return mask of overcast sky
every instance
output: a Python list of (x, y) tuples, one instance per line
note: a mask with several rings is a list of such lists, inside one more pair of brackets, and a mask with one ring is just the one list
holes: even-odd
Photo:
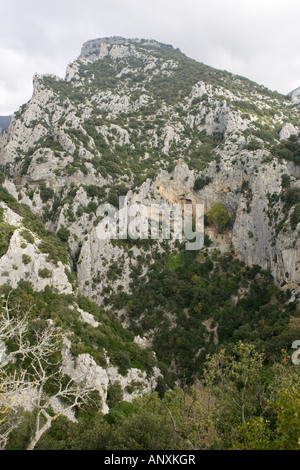
[(300, 86), (300, 0), (46, 0), (0, 0), (0, 115), (11, 114), (31, 98), (32, 90), (32, 80), (34, 73), (54, 73), (63, 78), (67, 64), (78, 57), (83, 42), (99, 37), (116, 36), (153, 39), (176, 46), (188, 56), (211, 66), (245, 76), (271, 89), (285, 94)]

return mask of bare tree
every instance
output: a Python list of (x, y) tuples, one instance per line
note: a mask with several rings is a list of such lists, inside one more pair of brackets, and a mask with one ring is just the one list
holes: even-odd
[[(63, 362), (62, 358), (63, 338), (71, 332), (62, 331), (49, 322), (47, 326), (41, 330), (38, 329), (29, 337), (29, 324), (30, 308), (25, 314), (19, 306), (10, 309), (9, 298), (3, 299), (0, 309), (0, 341), (4, 344), (11, 344), (15, 346), (2, 353), (2, 360), (0, 364), (0, 449), (4, 449), (11, 433), (20, 424), (22, 417), (20, 411), (24, 406), (29, 407), (36, 417), (35, 424), (35, 429), (31, 437), (28, 451), (34, 449), (41, 437), (51, 426), (54, 420), (62, 414), (68, 414), (76, 408), (81, 406), (89, 400), (91, 393), (97, 389), (86, 385), (83, 375), (71, 379), (63, 375)], [(54, 408), (59, 404), (59, 412), (50, 413), (49, 410)]]

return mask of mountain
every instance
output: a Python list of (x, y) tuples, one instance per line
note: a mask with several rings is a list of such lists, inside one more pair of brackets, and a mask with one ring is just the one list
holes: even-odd
[(300, 87), (299, 87), (288, 94), (290, 95), (288, 96), (291, 96), (291, 98), (294, 104), (298, 106), (299, 106), (300, 102)]
[(11, 119), (12, 116), (0, 116), (0, 134), (5, 130), (7, 129), (10, 123)]
[[(57, 231), (62, 225), (68, 227), (73, 235), (69, 242), (73, 254), (82, 243), (82, 253), (89, 250), (91, 243), (78, 233), (79, 220), (92, 227), (94, 221), (87, 222), (86, 207), (95, 200), (100, 201), (111, 200), (118, 194), (125, 194), (130, 190), (139, 191), (142, 201), (146, 192), (158, 186), (169, 186), (170, 172), (181, 161), (179, 193), (192, 193), (197, 202), (205, 202), (207, 211), (216, 200), (226, 205), (233, 219), (233, 244), (238, 256), (249, 265), (256, 264), (271, 271), (276, 281), (288, 283), (296, 288), (299, 281), (297, 262), (299, 251), (297, 236), (298, 210), (293, 203), (291, 207), (282, 200), (287, 189), (282, 182), (291, 180), (289, 191), (297, 193), (299, 172), (298, 111), (288, 98), (272, 92), (244, 78), (213, 69), (188, 58), (170, 46), (153, 41), (114, 38), (91, 41), (84, 44), (79, 59), (68, 66), (66, 78), (62, 80), (52, 75), (35, 76), (33, 98), (14, 115), (10, 129), (1, 143), (0, 155), (3, 168), (17, 184), (32, 209), (45, 217), (50, 228)], [(48, 202), (39, 198), (38, 184), (48, 184), (54, 192)], [(198, 178), (207, 178), (208, 184), (199, 191), (193, 191), (193, 182)], [(91, 288), (84, 287), (85, 275), (78, 271), (81, 289), (90, 296), (95, 295)], [(84, 186), (100, 186), (94, 195)], [(67, 196), (70, 209), (68, 217), (65, 202)], [(94, 271), (104, 268), (97, 262)], [(86, 266), (92, 253), (86, 253)], [(249, 240), (249, 231), (256, 235)], [(73, 216), (76, 212), (81, 214), (78, 218)]]
[[(70, 323), (75, 338), (65, 354), (67, 375), (76, 375), (72, 361), (77, 361), (78, 369), (93, 377), (102, 399), (102, 411), (109, 412), (107, 387), (118, 383), (126, 400), (130, 401), (148, 391), (172, 389), (175, 383), (191, 383), (201, 380), (206, 356), (239, 341), (249, 341), (266, 354), (269, 366), (279, 359), (282, 349), (289, 349), (299, 335), (298, 325), (300, 290), (300, 144), (299, 111), (295, 92), (286, 97), (241, 76), (218, 70), (189, 58), (173, 47), (153, 40), (114, 37), (92, 40), (85, 43), (77, 60), (67, 66), (65, 79), (50, 74), (33, 76), (33, 97), (14, 114), (9, 127), (0, 140), (1, 187), (0, 202), (2, 208), (0, 258), (1, 274), (0, 281), (5, 293), (10, 285), (17, 297), (24, 288), (42, 307), (43, 315), (65, 326)], [(137, 238), (104, 239), (98, 236), (103, 216), (98, 207), (111, 207), (120, 217), (119, 196), (124, 196), (126, 205), (144, 206), (149, 214), (153, 207), (167, 207), (170, 211), (174, 204), (203, 204), (205, 213), (205, 246), (200, 250), (186, 250), (185, 239)], [(220, 222), (220, 209), (225, 219)]]

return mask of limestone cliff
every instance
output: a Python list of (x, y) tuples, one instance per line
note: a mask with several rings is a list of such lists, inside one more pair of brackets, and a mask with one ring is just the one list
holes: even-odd
[[(96, 39), (85, 43), (78, 59), (68, 66), (65, 80), (52, 75), (35, 76), (33, 98), (15, 114), (0, 143), (0, 158), (2, 169), (17, 188), (17, 192), (31, 210), (43, 216), (49, 229), (58, 232), (62, 227), (69, 230), (68, 242), (75, 263), (80, 292), (102, 302), (107, 288), (128, 290), (130, 272), (141, 252), (135, 246), (131, 260), (123, 246), (97, 239), (96, 228), (99, 221), (96, 211), (99, 204), (116, 200), (119, 195), (126, 195), (127, 200), (147, 204), (188, 200), (205, 204), (206, 212), (215, 201), (226, 205), (232, 219), (232, 246), (237, 256), (246, 263), (270, 270), (277, 282), (299, 292), (299, 230), (297, 200), (289, 207), (284, 201), (287, 180), (291, 192), (299, 188), (300, 169), (298, 153), (299, 139), (299, 110), (297, 106), (297, 89), (292, 94), (292, 101), (244, 78), (216, 70), (191, 60), (177, 50), (153, 40), (114, 38)], [(111, 286), (110, 276), (111, 264), (121, 264), (117, 281)], [(199, 179), (205, 182), (199, 190), (193, 184)], [(14, 192), (13, 186), (7, 181), (7, 189)]]

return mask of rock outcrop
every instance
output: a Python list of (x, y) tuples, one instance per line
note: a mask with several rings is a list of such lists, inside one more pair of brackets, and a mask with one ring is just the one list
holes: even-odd
[[(137, 248), (130, 263), (122, 246), (98, 240), (96, 206), (108, 199), (115, 186), (122, 187), (128, 201), (146, 204), (189, 200), (205, 204), (207, 211), (215, 201), (225, 204), (233, 219), (232, 245), (237, 255), (249, 265), (256, 264), (271, 271), (278, 284), (284, 282), (299, 290), (299, 260), (298, 226), (292, 230), (288, 222), (291, 214), (283, 215), (283, 204), (278, 200), (276, 210), (270, 207), (272, 198), (280, 198), (284, 190), (281, 179), (285, 174), (294, 189), (298, 187), (299, 166), (291, 161), (278, 161), (270, 149), (270, 142), (274, 145), (287, 142), (292, 138), (299, 142), (298, 110), (288, 100), (244, 79), (200, 65), (194, 72), (195, 63), (170, 46), (155, 41), (114, 37), (85, 42), (78, 60), (69, 65), (65, 81), (53, 75), (35, 76), (33, 98), (13, 116), (9, 129), (0, 141), (0, 158), (2, 167), (11, 175), (24, 201), (35, 212), (41, 215), (50, 214), (47, 226), (54, 231), (66, 226), (71, 233), (69, 244), (72, 254), (78, 258), (77, 274), (80, 291), (94, 299), (103, 300), (103, 289), (111, 283), (107, 277), (112, 263), (121, 262), (122, 272), (113, 288), (129, 289), (129, 272), (140, 252)], [(186, 89), (182, 81), (187, 65), (196, 76)], [(49, 200), (41, 199), (41, 182), (55, 192)], [(194, 182), (199, 179), (208, 179), (202, 190), (194, 191)], [(297, 104), (298, 89), (291, 93), (293, 104)], [(275, 233), (279, 222), (285, 223), (285, 230)], [(58, 208), (55, 213), (50, 212), (55, 199)], [(138, 185), (133, 181), (141, 176), (145, 182)], [(169, 83), (162, 94), (159, 88)], [(98, 192), (87, 187), (104, 188)], [(148, 171), (154, 173), (147, 179)]]
[(110, 385), (116, 383), (120, 384), (123, 394), (123, 399), (130, 402), (135, 398), (150, 392), (154, 391), (157, 384), (157, 379), (161, 374), (160, 370), (156, 367), (153, 368), (153, 375), (149, 377), (145, 372), (135, 368), (130, 368), (125, 376), (120, 374), (117, 367), (112, 366), (107, 356), (107, 368), (100, 367), (89, 354), (80, 354), (75, 360), (70, 351), (70, 342), (66, 339), (63, 355), (64, 364), (63, 369), (64, 374), (76, 381), (84, 381), (89, 388), (94, 388), (98, 391), (103, 403), (102, 408), (102, 413), (108, 413), (109, 409), (107, 402), (107, 394)]
[(21, 217), (13, 211), (4, 203), (0, 201), (0, 205), (4, 210), (4, 221), (13, 227), (14, 231), (10, 239), (8, 248), (5, 254), (0, 257), (0, 285), (9, 284), (14, 290), (22, 279), (32, 283), (33, 287), (36, 291), (42, 290), (48, 285), (52, 288), (63, 294), (68, 294), (73, 293), (74, 289), (68, 278), (68, 273), (72, 272), (69, 265), (65, 265), (60, 261), (54, 263), (49, 260), (49, 254), (40, 252), (39, 246), (42, 240), (34, 233), (29, 230), (23, 225)]
[(299, 106), (300, 104), (300, 87), (299, 87), (288, 94), (291, 96), (292, 101), (294, 105)]

